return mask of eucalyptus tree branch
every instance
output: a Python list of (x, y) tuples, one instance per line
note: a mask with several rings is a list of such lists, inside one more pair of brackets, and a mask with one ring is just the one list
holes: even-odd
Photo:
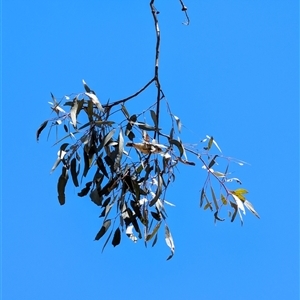
[(184, 4), (182, 0), (179, 0), (182, 7), (182, 10), (185, 14), (187, 21), (182, 23), (185, 25), (189, 25), (190, 21), (187, 11), (187, 8)]

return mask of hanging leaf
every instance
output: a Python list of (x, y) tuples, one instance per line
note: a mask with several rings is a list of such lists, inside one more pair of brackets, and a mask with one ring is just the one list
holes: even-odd
[(233, 222), (236, 216), (238, 211), (238, 207), (237, 204), (234, 203), (230, 201), (230, 204), (231, 206), (234, 210), (234, 212), (231, 219), (231, 222)]
[(215, 220), (222, 221), (226, 220), (224, 219), (219, 218), (218, 213), (218, 212), (217, 210), (214, 214)]
[(153, 110), (150, 110), (151, 117), (153, 121), (155, 128), (159, 127), (158, 126), (158, 122), (156, 114)]
[(112, 234), (113, 230), (114, 229), (112, 229), (104, 244), (101, 252), (103, 253), (104, 250)]
[(77, 98), (75, 98), (73, 102), (73, 105), (70, 112), (70, 115), (73, 126), (76, 130), (77, 126), (77, 111), (78, 107)]
[(76, 171), (76, 158), (74, 157), (71, 161), (71, 174), (73, 182), (75, 187), (78, 187), (79, 186), (77, 176), (78, 175)]
[(200, 202), (200, 209), (202, 207), (204, 199), (205, 193), (204, 188), (203, 187), (201, 191)]
[(180, 155), (181, 158), (184, 152), (184, 149), (181, 142), (177, 141), (178, 140), (171, 139), (170, 141), (169, 139), (169, 143), (172, 145), (174, 145), (178, 148)]
[(245, 196), (243, 195), (248, 193), (249, 192), (245, 189), (241, 189), (241, 188), (239, 189), (234, 190), (236, 191), (231, 191), (231, 193), (237, 196), (240, 200), (244, 202), (245, 200)]
[(112, 245), (115, 247), (120, 244), (121, 238), (121, 233), (120, 228), (117, 228), (114, 234), (113, 240), (112, 241)]
[(44, 128), (47, 126), (48, 120), (46, 121), (44, 121), (40, 126), (37, 131), (36, 136), (37, 141), (39, 141), (39, 137)]
[(171, 255), (166, 259), (168, 260), (172, 258), (174, 254), (175, 248), (175, 247), (171, 233), (167, 225), (165, 225), (165, 239), (166, 243), (170, 249), (171, 251)]
[(208, 166), (208, 170), (209, 169), (214, 165), (216, 161), (215, 161), (218, 156), (219, 155), (215, 155), (211, 161), (210, 162)]
[(109, 228), (111, 224), (111, 220), (109, 219), (105, 221), (104, 221), (102, 226), (100, 230), (97, 234), (95, 238), (95, 240), (99, 240), (107, 231)]
[(219, 208), (218, 203), (213, 189), (211, 186), (211, 192), (215, 207), (215, 208), (218, 212)]
[(129, 119), (130, 116), (126, 108), (122, 103), (121, 106), (121, 110), (126, 118)]
[(97, 188), (96, 188), (90, 193), (90, 197), (93, 203), (94, 202), (97, 206), (101, 206), (102, 202), (102, 196), (99, 196), (99, 193)]
[(124, 140), (122, 130), (121, 128), (119, 133), (118, 140), (118, 150), (114, 163), (114, 170), (117, 171), (120, 165), (120, 163), (121, 161), (124, 148)]
[(208, 151), (209, 150), (210, 150), (213, 143), (213, 137), (209, 137), (207, 136), (209, 139), (208, 146), (203, 148)]
[(246, 213), (244, 207), (243, 203), (239, 197), (232, 193), (231, 194), (235, 201), (240, 211), (241, 210), (243, 213), (244, 214)]
[(152, 247), (154, 247), (157, 242), (158, 238), (158, 234), (156, 234), (152, 244)]
[(115, 133), (116, 129), (113, 129), (107, 134), (106, 135), (103, 140), (102, 139), (99, 149), (100, 147), (99, 151), (102, 147), (106, 146), (111, 139)]
[(179, 118), (180, 117), (178, 117), (174, 115), (173, 116), (176, 121), (177, 127), (180, 134), (181, 132), (181, 130), (182, 124)]
[[(158, 172), (158, 185), (157, 190), (154, 197), (153, 198), (150, 202), (150, 207), (154, 205), (156, 203), (160, 196), (162, 191), (162, 178), (160, 174), (160, 172)], [(159, 168), (158, 169), (159, 171)]]
[(68, 132), (68, 126), (67, 128), (66, 124), (64, 124), (64, 128), (65, 132)]
[(91, 93), (92, 92), (84, 80), (82, 80), (84, 87), (84, 88), (86, 92)]
[(252, 204), (247, 200), (246, 201), (245, 199), (244, 204), (249, 211), (250, 209), (251, 213), (253, 213), (257, 218), (261, 218), (260, 217), (256, 211), (255, 210)]
[(146, 238), (146, 242), (147, 242), (152, 239), (155, 234), (156, 234), (160, 227), (161, 223), (162, 222), (158, 222), (154, 228), (151, 234), (147, 234)]
[(226, 198), (221, 194), (221, 200), (223, 204), (223, 205), (227, 205), (228, 203)]
[(103, 175), (107, 178), (109, 178), (109, 177), (104, 164), (102, 158), (99, 156), (98, 155), (97, 161), (96, 161), (99, 168)]
[(87, 195), (93, 182), (91, 181), (87, 183), (86, 184), (85, 188), (82, 189), (81, 192), (78, 193), (79, 198), (80, 197), (83, 197)]
[(85, 94), (89, 97), (93, 104), (97, 107), (99, 111), (104, 112), (104, 110), (97, 96), (93, 93), (86, 92)]
[(68, 171), (64, 166), (62, 169), (62, 173), (58, 180), (57, 188), (58, 194), (58, 199), (60, 204), (63, 205), (65, 204), (65, 189), (68, 179)]
[(148, 124), (141, 122), (138, 123), (135, 123), (135, 125), (136, 125), (141, 129), (147, 131), (158, 131), (162, 129), (159, 128), (151, 126)]

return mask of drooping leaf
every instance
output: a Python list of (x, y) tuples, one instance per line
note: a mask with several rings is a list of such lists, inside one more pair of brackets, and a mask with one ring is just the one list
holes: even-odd
[(93, 104), (97, 107), (99, 111), (103, 112), (104, 110), (97, 96), (93, 93), (86, 92), (85, 94), (89, 97)]
[(193, 162), (188, 161), (179, 157), (178, 156), (178, 160), (182, 163), (188, 165), (195, 166), (195, 163)]
[(213, 189), (211, 186), (211, 192), (212, 196), (216, 211), (220, 210), (219, 209), (218, 203)]
[[(150, 204), (150, 207), (154, 205), (156, 203), (160, 196), (162, 192), (162, 178), (159, 171), (158, 173), (157, 171), (158, 177), (158, 184), (157, 189), (155, 195), (152, 200), (151, 199), (149, 206)], [(158, 168), (157, 168), (158, 170), (160, 169)]]
[(201, 191), (200, 202), (200, 207), (202, 207), (204, 199), (205, 193), (204, 189), (203, 187)]
[(102, 196), (99, 196), (98, 188), (96, 188), (90, 193), (90, 197), (93, 203), (94, 202), (97, 206), (101, 206), (102, 202)]
[(218, 212), (217, 210), (214, 214), (215, 220), (222, 221), (224, 221), (226, 219), (222, 219), (218, 216)]
[(112, 234), (113, 230), (114, 229), (112, 229), (104, 244), (101, 252), (103, 253), (104, 250)]
[(204, 210), (207, 210), (205, 209), (210, 208), (212, 212), (213, 209), (211, 203), (212, 202), (206, 202), (208, 203), (204, 206)]
[(151, 234), (147, 234), (146, 239), (147, 242), (152, 239), (155, 234), (156, 234), (160, 227), (161, 223), (161, 221), (157, 223), (153, 230)]
[(118, 140), (118, 150), (114, 163), (114, 170), (117, 171), (120, 165), (120, 163), (121, 161), (124, 148), (124, 140), (122, 130), (121, 128), (119, 133)]
[(78, 107), (77, 98), (75, 98), (73, 104), (72, 109), (71, 107), (70, 115), (73, 126), (76, 130), (77, 126), (77, 111)]
[(247, 200), (246, 201), (245, 199), (244, 204), (249, 211), (250, 209), (251, 213), (253, 213), (257, 218), (261, 218), (260, 217), (256, 211), (255, 210), (252, 204)]
[(128, 120), (130, 116), (126, 108), (122, 103), (121, 105), (121, 109), (124, 115)]
[(242, 214), (245, 214), (245, 211), (243, 203), (239, 197), (232, 193), (231, 194), (235, 201), (239, 209), (240, 210), (244, 213)]
[(37, 141), (39, 141), (39, 137), (44, 128), (47, 126), (48, 120), (47, 120), (43, 122), (40, 126), (37, 131), (36, 136)]
[(178, 148), (180, 155), (181, 158), (184, 152), (183, 146), (182, 146), (181, 142), (178, 141), (174, 139), (170, 139), (172, 140), (169, 140), (169, 143), (172, 145), (174, 145)]
[(115, 232), (113, 237), (112, 244), (114, 247), (115, 247), (120, 244), (121, 238), (121, 232), (119, 227), (118, 227)]
[(95, 238), (95, 240), (99, 240), (107, 231), (109, 228), (111, 224), (111, 220), (109, 219), (104, 221), (102, 226), (98, 233), (97, 234)]
[(223, 205), (227, 205), (228, 204), (227, 199), (223, 196), (225, 195), (221, 194), (221, 200), (223, 204)]
[(208, 166), (208, 170), (209, 169), (214, 165), (216, 161), (215, 161), (218, 156), (219, 155), (215, 155), (211, 161), (210, 162)]
[(73, 182), (75, 187), (78, 187), (79, 186), (77, 176), (78, 175), (76, 171), (76, 158), (74, 157), (71, 161), (71, 174)]
[(165, 239), (166, 243), (170, 249), (171, 251), (171, 255), (166, 259), (168, 260), (172, 258), (174, 254), (175, 248), (174, 242), (170, 231), (167, 225), (165, 225)]
[(68, 128), (66, 124), (64, 124), (64, 128), (65, 132), (68, 132)]
[(58, 181), (57, 187), (58, 195), (58, 199), (60, 204), (63, 205), (65, 204), (65, 189), (68, 179), (68, 171), (64, 166), (62, 169), (62, 173), (59, 178)]
[(93, 182), (91, 181), (89, 182), (87, 182), (85, 188), (82, 189), (81, 192), (80, 191), (77, 195), (80, 197), (83, 197), (87, 195)]
[(159, 131), (160, 129), (156, 127), (154, 127), (150, 125), (145, 123), (140, 122), (135, 124), (141, 129), (147, 131)]
[(82, 82), (84, 86), (85, 91), (89, 93), (93, 92), (91, 90), (86, 83), (85, 80), (82, 80)]
[(206, 147), (203, 148), (208, 151), (209, 150), (210, 150), (213, 143), (213, 137), (208, 137), (209, 139), (208, 146)]
[(101, 142), (100, 149), (108, 144), (108, 143), (111, 139), (115, 133), (116, 129), (112, 129), (109, 133), (105, 135), (105, 136)]
[(161, 219), (161, 215), (159, 213), (153, 212), (151, 210), (151, 214), (154, 219), (158, 221), (162, 220)]
[(109, 178), (108, 174), (104, 165), (102, 158), (99, 156), (98, 155), (97, 161), (96, 161), (99, 168), (102, 173), (105, 177)]
[(158, 126), (158, 122), (156, 114), (153, 110), (150, 110), (151, 117), (153, 121), (155, 128), (159, 127)]
[(157, 242), (158, 238), (158, 234), (156, 234), (152, 244), (152, 247), (154, 247)]
[(180, 134), (181, 132), (181, 130), (182, 124), (179, 118), (180, 117), (178, 117), (174, 115), (173, 116), (176, 121), (177, 127)]
[(230, 204), (231, 206), (234, 210), (234, 212), (231, 219), (231, 222), (233, 222), (236, 216), (238, 211), (238, 207), (237, 204), (234, 203), (230, 201)]

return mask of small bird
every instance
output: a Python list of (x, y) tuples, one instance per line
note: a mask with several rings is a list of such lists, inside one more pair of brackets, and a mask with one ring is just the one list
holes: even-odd
[(138, 143), (128, 142), (126, 145), (126, 146), (131, 147), (133, 147), (141, 152), (145, 154), (160, 153), (162, 153), (163, 152), (161, 147), (155, 144), (149, 143), (150, 142)]

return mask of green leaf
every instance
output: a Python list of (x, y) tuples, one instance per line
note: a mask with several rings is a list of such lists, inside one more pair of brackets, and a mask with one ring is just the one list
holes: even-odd
[(95, 240), (100, 240), (101, 237), (106, 233), (109, 228), (111, 224), (111, 220), (109, 219), (104, 221), (102, 226), (98, 233), (97, 234), (95, 238)]
[[(162, 178), (159, 171), (158, 173), (157, 171), (158, 177), (158, 185), (157, 190), (154, 197), (153, 198), (150, 202), (150, 207), (154, 205), (156, 203), (160, 196), (162, 192)], [(159, 167), (156, 168), (159, 170)]]
[(71, 109), (70, 114), (71, 120), (74, 128), (76, 129), (77, 125), (76, 127), (77, 123), (77, 110), (78, 106), (77, 99), (76, 97), (73, 102), (73, 105)]
[(180, 157), (183, 155), (184, 151), (182, 144), (182, 143), (174, 139), (170, 139), (172, 140), (169, 140), (169, 143), (176, 146), (178, 148), (180, 155)]
[(250, 209), (250, 212), (254, 214), (257, 218), (261, 218), (260, 217), (256, 211), (255, 210), (252, 204), (247, 200), (245, 200), (244, 204), (249, 211)]
[(151, 126), (149, 124), (138, 122), (140, 123), (136, 123), (137, 126), (141, 129), (147, 131), (156, 131), (160, 130), (159, 128)]
[(118, 150), (114, 163), (114, 170), (117, 171), (120, 165), (120, 163), (121, 161), (124, 148), (124, 140), (122, 130), (121, 128), (119, 133), (118, 140)]
[(165, 239), (166, 243), (170, 249), (171, 251), (171, 255), (166, 259), (168, 260), (172, 258), (174, 254), (175, 250), (175, 247), (173, 239), (170, 231), (167, 225), (165, 225)]
[(219, 156), (217, 155), (216, 154), (210, 162), (208, 166), (208, 170), (209, 169), (215, 164), (215, 159)]
[(103, 253), (104, 250), (112, 234), (113, 230), (114, 229), (112, 229), (109, 235), (104, 244), (101, 252)]
[(178, 117), (174, 115), (173, 116), (176, 121), (177, 127), (180, 134), (181, 132), (181, 130), (182, 124), (179, 118), (180, 117)]
[(234, 209), (234, 213), (232, 215), (231, 222), (233, 222), (236, 216), (238, 211), (238, 207), (237, 204), (234, 203), (230, 201), (230, 204), (233, 209)]
[(96, 205), (101, 206), (102, 202), (102, 196), (100, 196), (97, 188), (96, 188), (90, 193), (90, 197), (92, 201), (92, 203), (93, 201)]
[(158, 236), (158, 234), (156, 234), (152, 244), (152, 247), (154, 247), (157, 242)]
[(112, 241), (112, 245), (115, 247), (120, 244), (121, 238), (121, 233), (120, 228), (117, 228), (114, 234), (113, 240)]
[(210, 202), (206, 202), (208, 203), (204, 206), (204, 210), (207, 210), (205, 209), (210, 208), (212, 211), (213, 209)]
[(211, 186), (211, 190), (212, 196), (214, 202), (215, 208), (218, 212), (219, 208), (215, 194), (213, 189)]
[(203, 187), (201, 191), (200, 202), (200, 207), (202, 207), (205, 194), (204, 188)]
[(121, 109), (124, 115), (128, 120), (130, 116), (126, 108), (122, 103), (121, 105)]
[(213, 137), (210, 137), (209, 139), (208, 146), (206, 147), (203, 148), (208, 151), (209, 150), (210, 150), (213, 143)]
[(37, 141), (39, 141), (39, 137), (44, 128), (47, 126), (48, 120), (46, 121), (44, 121), (40, 126), (37, 131), (36, 136)]
[(108, 134), (106, 134), (104, 138), (101, 142), (100, 149), (108, 144), (108, 143), (111, 139), (115, 133), (116, 129), (112, 129)]
[(68, 171), (64, 166), (62, 169), (62, 173), (59, 178), (58, 181), (57, 187), (58, 195), (58, 199), (60, 204), (63, 205), (65, 204), (65, 189), (68, 179)]
[(152, 239), (155, 234), (156, 234), (160, 227), (161, 223), (162, 222), (158, 222), (154, 228), (151, 234), (147, 234), (146, 238), (146, 242), (147, 242)]
[(87, 183), (86, 184), (85, 188), (82, 189), (81, 192), (78, 193), (79, 198), (80, 197), (83, 197), (87, 195), (93, 182), (91, 181)]
[(228, 203), (225, 197), (221, 194), (221, 200), (223, 204), (223, 205), (227, 205)]
[(225, 219), (223, 219), (219, 218), (218, 213), (218, 212), (217, 210), (214, 214), (215, 220), (221, 221), (225, 221)]
[(88, 86), (84, 80), (82, 80), (84, 87), (85, 91), (89, 93), (92, 92), (90, 88)]
[(152, 110), (150, 110), (151, 117), (153, 121), (155, 128), (157, 128), (158, 127), (158, 123), (156, 113)]
[(75, 187), (78, 187), (79, 186), (77, 176), (78, 175), (76, 171), (76, 158), (74, 157), (71, 161), (71, 174), (73, 182)]

